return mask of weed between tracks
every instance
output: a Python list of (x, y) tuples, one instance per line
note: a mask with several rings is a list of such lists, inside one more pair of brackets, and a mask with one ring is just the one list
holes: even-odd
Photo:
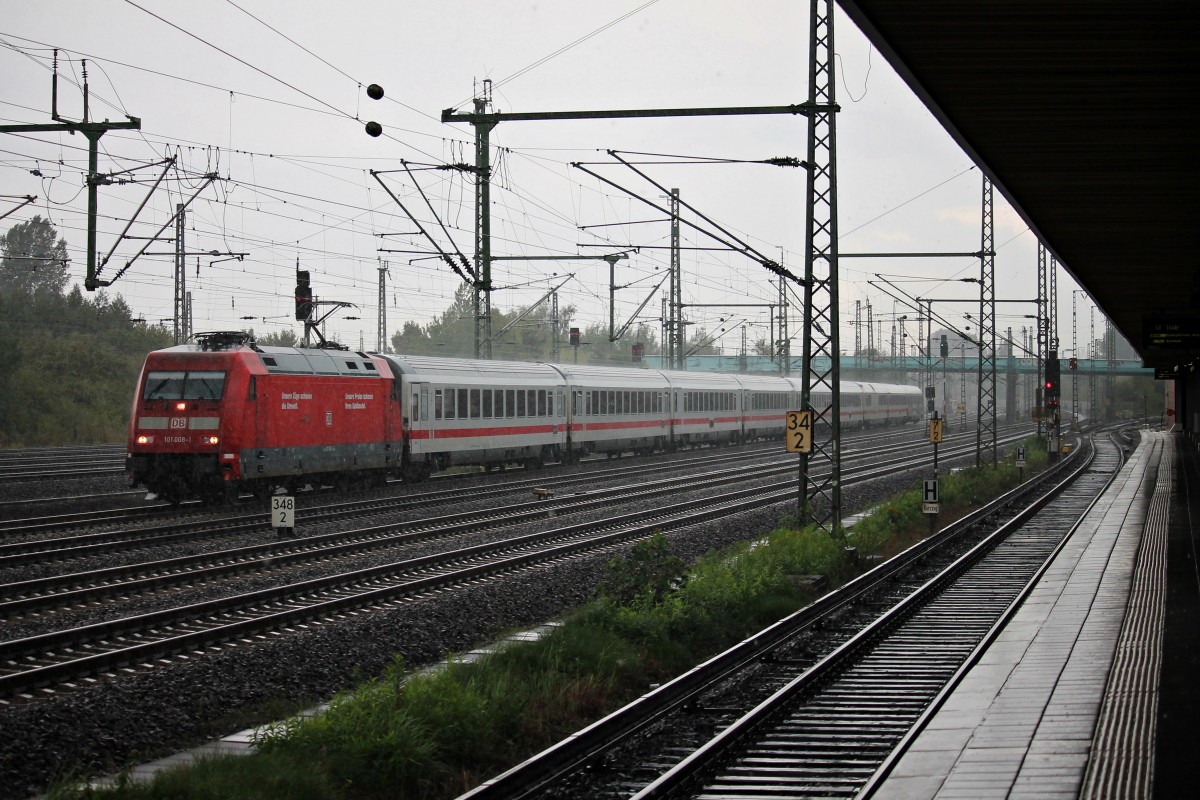
[[(240, 757), (215, 757), (160, 773), (149, 784), (123, 780), (116, 788), (95, 789), (61, 786), (49, 793), (50, 800), (83, 798), (221, 800), (284, 798), (320, 800), (453, 797), (644, 693), (649, 685), (665, 681), (812, 601), (797, 576), (824, 575), (833, 586), (853, 576), (854, 568), (842, 543), (812, 530), (796, 531), (784, 527), (753, 543), (744, 543), (702, 559), (690, 570), (670, 552), (661, 533), (634, 546), (629, 556), (611, 561), (597, 598), (540, 641), (510, 646), (474, 663), (453, 662), (437, 671), (407, 676), (400, 658), (382, 676), (335, 698), (326, 714), (274, 724), (263, 730), (256, 754)], [(857, 523), (850, 538), (860, 555), (891, 555), (928, 533), (918, 490), (897, 496)], [(1017, 484), (1016, 466), (1002, 465), (996, 469), (968, 470), (942, 478), (943, 525)], [(1031, 472), (1043, 468), (1046, 455), (1027, 442)]]

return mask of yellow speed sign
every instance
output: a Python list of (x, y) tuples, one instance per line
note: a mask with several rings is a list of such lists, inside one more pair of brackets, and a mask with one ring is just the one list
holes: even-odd
[(943, 420), (939, 419), (930, 419), (929, 438), (931, 443), (938, 443), (942, 441), (943, 435)]
[(787, 451), (798, 453), (811, 453), (813, 444), (812, 430), (813, 420), (813, 412), (806, 410), (788, 410), (786, 414), (785, 431)]

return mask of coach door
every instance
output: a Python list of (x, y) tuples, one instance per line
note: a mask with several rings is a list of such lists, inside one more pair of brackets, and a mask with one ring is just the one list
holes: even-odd
[(668, 410), (670, 422), (670, 439), (673, 444), (676, 443), (676, 423), (680, 413), (682, 404), (681, 391), (672, 387), (669, 391), (670, 402)]
[(430, 384), (422, 382), (410, 382), (408, 395), (405, 399), (407, 407), (403, 409), (406, 422), (406, 437), (409, 441), (411, 450), (419, 452), (426, 449), (422, 446), (430, 436), (432, 413)]

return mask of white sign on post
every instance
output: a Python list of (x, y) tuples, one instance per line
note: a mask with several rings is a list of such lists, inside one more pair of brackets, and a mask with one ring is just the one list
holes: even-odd
[(1018, 467), (1024, 467), (1026, 464), (1026, 449), (1023, 447), (1018, 447), (1017, 449), (1016, 462)]
[(922, 511), (926, 514), (939, 514), (939, 493), (938, 480), (936, 479), (928, 479), (923, 481), (923, 494)]
[(295, 528), (295, 500), (293, 496), (285, 495), (272, 495), (271, 500), (271, 527), (276, 528)]

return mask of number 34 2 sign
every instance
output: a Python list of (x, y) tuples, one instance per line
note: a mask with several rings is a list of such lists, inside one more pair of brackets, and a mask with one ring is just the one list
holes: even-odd
[(803, 453), (811, 453), (813, 445), (812, 429), (813, 425), (813, 412), (806, 410), (788, 410), (786, 414), (785, 428), (786, 448), (788, 452)]

